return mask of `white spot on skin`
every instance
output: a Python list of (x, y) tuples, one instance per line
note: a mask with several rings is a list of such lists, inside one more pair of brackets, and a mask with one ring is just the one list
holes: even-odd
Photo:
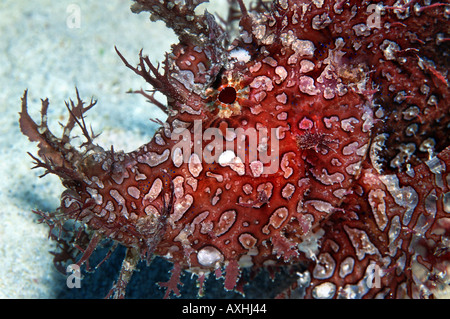
[(106, 209), (102, 209), (100, 213), (96, 215), (99, 217), (102, 217), (106, 216), (107, 213)]
[(400, 46), (396, 43), (392, 41), (385, 39), (381, 45), (380, 47), (383, 52), (384, 56), (386, 59), (387, 60), (395, 60), (396, 58), (395, 53), (401, 50)]
[(242, 39), (244, 42), (245, 43), (249, 44), (253, 42), (252, 37), (253, 36), (246, 31), (243, 31), (241, 34)]
[(279, 84), (284, 81), (287, 77), (288, 74), (286, 70), (283, 66), (277, 66), (275, 69), (275, 73), (281, 78), (278, 80), (276, 80), (277, 84)]
[(289, 183), (287, 183), (285, 187), (282, 190), (282, 197), (286, 199), (290, 199), (295, 191), (295, 186), (293, 184)]
[(402, 227), (400, 221), (400, 217), (397, 215), (393, 217), (391, 221), (390, 226), (388, 233), (389, 241), (389, 251), (391, 256), (395, 255), (397, 250), (397, 246), (399, 243), (397, 239), (402, 229)]
[(159, 134), (155, 134), (155, 140), (156, 144), (160, 145), (161, 146), (167, 145), (166, 144), (164, 140), (161, 135), (162, 134), (157, 133)]
[(252, 32), (256, 39), (261, 40), (266, 34), (266, 26), (262, 24), (251, 27), (253, 28), (252, 29)]
[(161, 179), (157, 178), (153, 183), (148, 193), (145, 195), (143, 200), (152, 202), (153, 201), (158, 197), (162, 189), (162, 184), (163, 186)]
[(212, 232), (213, 228), (214, 227), (213, 222), (209, 221), (204, 221), (206, 222), (202, 222), (201, 225), (200, 233), (205, 234), (210, 234)]
[(320, 284), (313, 289), (312, 294), (313, 298), (318, 299), (330, 299), (335, 295), (336, 291), (336, 287), (333, 283), (329, 282), (325, 282), (325, 283)]
[(238, 238), (238, 239), (241, 244), (245, 249), (249, 249), (253, 248), (256, 244), (257, 243), (257, 239), (252, 235), (248, 233), (242, 233)]
[(108, 201), (105, 207), (106, 210), (112, 212), (110, 211), (114, 211), (115, 210), (114, 205), (112, 201)]
[(348, 194), (348, 190), (344, 189), (340, 188), (342, 189), (338, 189), (333, 191), (333, 195), (338, 198), (341, 199), (347, 194)]
[(323, 92), (323, 94), (324, 98), (329, 100), (334, 98), (335, 96), (334, 92), (330, 87), (326, 87)]
[(238, 62), (241, 62), (246, 63), (250, 61), (251, 57), (247, 50), (240, 48), (236, 48), (230, 52), (230, 58), (234, 59)]
[(176, 199), (180, 199), (184, 194), (184, 189), (183, 187), (184, 179), (182, 176), (178, 176), (173, 179), (174, 190), (174, 194)]
[(328, 16), (327, 12), (326, 12), (321, 15), (317, 15), (313, 17), (312, 22), (312, 28), (316, 30), (320, 30), (324, 29), (329, 25), (333, 22), (332, 21), (330, 17)]
[(339, 122), (339, 117), (335, 116), (330, 116), (332, 117), (324, 117), (323, 120), (324, 124), (326, 128), (331, 129), (333, 127), (333, 123), (335, 123)]
[(347, 168), (346, 166), (345, 168), (346, 172), (350, 175), (358, 175), (361, 170), (361, 162), (355, 162), (357, 163), (348, 164)]
[(349, 132), (353, 132), (355, 127), (354, 126), (353, 124), (358, 124), (359, 122), (359, 120), (354, 117), (351, 117), (347, 119), (343, 119), (341, 122), (341, 128), (345, 131)]
[(215, 193), (213, 198), (211, 200), (211, 204), (214, 206), (218, 203), (220, 199), (220, 195), (222, 194), (223, 190), (220, 188), (218, 188)]
[(315, 64), (312, 62), (308, 60), (305, 59), (300, 62), (300, 73), (307, 73), (313, 70), (314, 70)]
[(125, 198), (120, 194), (118, 190), (114, 189), (111, 189), (110, 192), (111, 197), (120, 205), (124, 205), (125, 203)]
[(139, 199), (140, 195), (140, 192), (138, 188), (134, 186), (131, 186), (127, 188), (127, 191), (129, 195), (136, 199)]
[(251, 194), (253, 190), (253, 186), (252, 188), (251, 184), (246, 184), (242, 186), (242, 188), (243, 192), (247, 195)]
[(201, 172), (203, 169), (199, 156), (195, 153), (190, 156), (189, 161), (188, 168), (193, 177), (198, 177)]
[(122, 171), (122, 170), (116, 173), (111, 174), (111, 178), (113, 179), (116, 184), (121, 185), (125, 179), (129, 178), (129, 174), (127, 170)]
[(299, 128), (303, 130), (308, 130), (312, 129), (314, 125), (312, 121), (312, 120), (308, 119), (310, 118), (304, 117), (299, 123)]
[(264, 100), (264, 99), (267, 95), (268, 94), (264, 91), (261, 91), (256, 93), (255, 92), (254, 97), (255, 101), (259, 103), (260, 102)]
[(186, 178), (186, 182), (190, 187), (191, 185), (192, 190), (195, 192), (197, 191), (198, 181), (196, 178), (192, 177), (188, 177)]
[(230, 168), (236, 172), (241, 176), (245, 174), (245, 166), (243, 162), (240, 158), (236, 156), (234, 152), (230, 150), (227, 150), (220, 155), (218, 159), (218, 163), (223, 167), (229, 166)]
[(265, 58), (261, 61), (271, 66), (272, 67), (277, 67), (278, 64), (276, 60), (269, 56)]
[(333, 173), (334, 174), (329, 174), (326, 168), (323, 168), (321, 174), (314, 173), (314, 171), (311, 171), (316, 179), (317, 179), (322, 183), (325, 185), (329, 185), (340, 184), (344, 181), (345, 178), (343, 174), (339, 172)]
[(151, 216), (159, 216), (159, 212), (156, 207), (155, 207), (152, 205), (147, 205), (144, 210), (144, 213), (145, 211), (146, 215)]
[(344, 224), (344, 229), (348, 235), (353, 246), (355, 250), (357, 258), (360, 260), (364, 259), (366, 254), (370, 255), (379, 254), (378, 250), (369, 239), (369, 238), (366, 232), (355, 228), (351, 228), (345, 225)]
[(317, 211), (329, 214), (333, 212), (334, 211), (334, 207), (329, 203), (324, 201), (318, 200), (309, 200), (305, 202), (305, 205), (310, 205), (314, 207)]
[(116, 215), (112, 212), (110, 212), (108, 217), (107, 222), (110, 223), (114, 222), (114, 221), (116, 217)]
[(207, 177), (211, 177), (216, 179), (218, 183), (219, 182), (223, 182), (223, 176), (219, 174), (214, 173), (207, 171), (206, 174)]
[(263, 163), (259, 161), (254, 161), (250, 163), (250, 168), (252, 173), (254, 177), (260, 177), (263, 172)]
[(417, 193), (412, 186), (399, 187), (399, 181), (397, 175), (384, 175), (379, 177), (382, 182), (383, 182), (396, 203), (398, 205), (402, 207), (407, 208), (404, 213), (402, 222), (405, 226), (408, 225), (411, 220), (412, 214), (417, 205), (419, 201)]
[(135, 167), (133, 172), (135, 172), (136, 176), (135, 174), (135, 181), (140, 181), (148, 179), (146, 175), (139, 172), (137, 168), (138, 167)]
[[(89, 188), (91, 187), (86, 187), (86, 190), (91, 196), (95, 201), (97, 205), (101, 205), (103, 203), (103, 199), (102, 195), (98, 194), (98, 193), (97, 189)], [(65, 206), (68, 207), (70, 206)]]
[[(446, 166), (444, 162), (439, 159), (438, 157), (434, 156), (429, 160), (424, 163), (429, 167), (429, 168), (431, 172), (435, 175), (435, 182), (437, 186), (443, 190), (445, 189), (444, 184), (443, 178), (443, 174), (446, 170)], [(450, 184), (449, 178), (447, 178), (447, 184)]]
[(203, 266), (208, 267), (215, 266), (218, 261), (219, 263), (222, 259), (223, 261), (223, 256), (220, 251), (216, 248), (212, 246), (208, 246), (201, 248), (197, 255), (197, 259), (199, 263)]
[(377, 190), (371, 190), (369, 193), (368, 197), (369, 203), (372, 209), (377, 225), (381, 231), (384, 231), (385, 227), (387, 226), (388, 220), (386, 213), (386, 206), (384, 198), (386, 195), (384, 191), (380, 189), (375, 189)]
[(283, 10), (287, 10), (289, 5), (288, 6), (288, 1), (286, 0), (279, 0), (278, 3)]
[(317, 8), (322, 8), (323, 4), (324, 4), (324, 0), (312, 0), (312, 1)]
[[(290, 130), (289, 125), (288, 127), (282, 126), (278, 126), (276, 129), (276, 138), (279, 140), (281, 140), (285, 138), (285, 132)], [(281, 112), (283, 113), (278, 114), (277, 118), (280, 120), (281, 119), (287, 119), (288, 116), (286, 112)]]
[(314, 79), (308, 76), (301, 76), (299, 79), (299, 88), (300, 92), (310, 95), (316, 95), (320, 93), (320, 90), (314, 86)]
[(111, 189), (110, 192), (111, 197), (117, 202), (119, 206), (123, 206), (122, 207), (121, 213), (127, 220), (129, 216), (128, 211), (126, 207), (126, 201), (124, 197), (115, 189)]
[(250, 108), (252, 114), (257, 115), (262, 112), (263, 109), (261, 105), (260, 104), (256, 104), (258, 105), (255, 105), (251, 107)]
[(221, 215), (217, 224), (215, 234), (217, 237), (221, 236), (227, 232), (233, 225), (236, 219), (236, 211), (232, 210), (228, 210), (221, 214)]
[(318, 261), (313, 271), (313, 277), (317, 279), (327, 279), (331, 277), (333, 275), (336, 264), (335, 260), (333, 258), (329, 253), (323, 253), (318, 256)]
[(437, 204), (438, 198), (436, 194), (436, 190), (434, 188), (427, 196), (425, 199), (425, 209), (428, 215), (432, 217), (434, 219), (436, 215), (437, 209)]
[(345, 277), (353, 272), (355, 261), (352, 257), (347, 257), (341, 262), (339, 271), (339, 275), (341, 278), (345, 278)]
[(276, 99), (279, 103), (286, 104), (287, 100), (287, 95), (285, 93), (281, 93), (281, 94), (276, 95)]
[(302, 40), (296, 39), (296, 40), (292, 42), (292, 49), (295, 53), (290, 56), (288, 60), (288, 64), (296, 64), (298, 60), (299, 57), (311, 57), (314, 55), (315, 47), (312, 41), (306, 40)]
[(353, 142), (343, 147), (342, 152), (342, 154), (348, 156), (353, 154), (357, 149), (359, 145), (358, 142)]
[(298, 24), (298, 19), (299, 17), (297, 11), (295, 11), (292, 16), (292, 24), (294, 25)]
[(209, 213), (209, 211), (205, 211), (196, 216), (190, 225), (188, 231), (189, 235), (195, 234), (194, 233), (197, 225), (200, 225), (204, 224), (202, 222), (208, 217)]
[(269, 77), (265, 76), (258, 76), (250, 83), (250, 87), (256, 89), (260, 89), (266, 91), (272, 91), (274, 86), (273, 85), (272, 81)]
[(339, 161), (339, 159), (337, 158), (332, 158), (331, 162), (332, 166), (339, 167), (343, 164)]
[(170, 154), (170, 150), (169, 149), (165, 149), (163, 153), (159, 154), (155, 152), (149, 152), (144, 154), (137, 157), (137, 161), (141, 163), (147, 164), (148, 166), (153, 167), (158, 166), (158, 165), (163, 163), (164, 162), (168, 159)]
[(368, 143), (367, 143), (356, 150), (356, 154), (359, 156), (364, 156), (367, 152), (369, 145)]
[(275, 34), (267, 34), (265, 38), (261, 40), (262, 44), (266, 45), (270, 45), (274, 42), (275, 38)]
[(450, 213), (450, 192), (448, 192), (444, 194), (442, 199), (443, 203), (443, 208), (446, 213)]
[(369, 132), (373, 126), (374, 122), (373, 113), (371, 110), (367, 110), (362, 116), (362, 120), (364, 121), (362, 127), (362, 131), (365, 133)]
[(278, 114), (277, 117), (278, 120), (285, 121), (288, 117), (288, 113), (286, 112), (282, 112)]
[(180, 71), (171, 73), (171, 76), (180, 82), (188, 91), (192, 92), (196, 88), (194, 79), (195, 79), (194, 73), (192, 71), (188, 70), (178, 70)]
[(93, 182), (96, 183), (99, 188), (102, 189), (104, 188), (104, 184), (103, 183), (97, 176), (93, 176), (92, 179)]
[(249, 67), (249, 71), (253, 73), (254, 73), (258, 72), (261, 68), (262, 67), (262, 63), (260, 62), (256, 62), (255, 64)]
[(284, 178), (287, 179), (293, 174), (293, 169), (289, 166), (291, 159), (295, 158), (295, 153), (293, 152), (288, 152), (283, 155), (280, 165), (281, 170), (284, 172)]
[(271, 226), (275, 229), (277, 229), (281, 227), (281, 226), (287, 218), (289, 213), (286, 207), (280, 207), (274, 211), (270, 217), (268, 224), (266, 225), (262, 228), (262, 232), (267, 235), (270, 233), (269, 226)]
[(190, 208), (194, 200), (192, 196), (189, 194), (187, 194), (179, 200), (178, 198), (174, 205), (173, 212), (169, 217), (169, 220), (173, 226), (176, 221), (177, 221), (182, 218), (182, 217), (186, 211)]
[(352, 28), (357, 36), (365, 36), (365, 37), (370, 35), (371, 34), (371, 30), (370, 29), (366, 24), (362, 23), (360, 24), (354, 25)]

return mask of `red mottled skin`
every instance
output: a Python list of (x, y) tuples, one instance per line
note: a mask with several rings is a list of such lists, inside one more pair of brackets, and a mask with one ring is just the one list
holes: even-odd
[[(36, 212), (52, 227), (63, 231), (66, 220), (78, 220), (73, 240), (64, 243), (83, 249), (77, 264), (84, 264), (101, 240), (109, 239), (128, 248), (120, 276), (109, 295), (123, 298), (127, 283), (138, 261), (160, 255), (174, 263), (171, 280), (160, 285), (167, 288), (166, 297), (172, 292), (178, 296), (179, 277), (184, 269), (197, 274), (202, 287), (205, 276), (225, 270), (225, 289), (235, 289), (243, 268), (302, 264), (307, 268), (281, 297), (298, 296), (313, 298), (434, 297), (448, 283), (450, 228), (450, 177), (448, 59), (449, 50), (448, 31), (449, 6), (435, 1), (387, 1), (377, 9), (367, 1), (312, 1), (276, 0), (268, 12), (260, 2), (248, 8), (239, 0), (232, 3), (240, 8), (241, 35), (232, 40), (209, 13), (194, 15), (194, 9), (201, 1), (187, 1), (175, 6), (169, 1), (135, 0), (132, 11), (149, 11), (154, 19), (162, 20), (178, 34), (180, 41), (168, 55), (161, 72), (142, 55), (136, 69), (118, 52), (125, 64), (168, 98), (166, 107), (149, 95), (140, 91), (168, 114), (168, 118), (149, 143), (130, 153), (104, 150), (93, 143), (94, 135), (87, 130), (83, 115), (95, 102), (85, 107), (77, 94), (78, 101), (68, 104), (70, 116), (62, 138), (56, 138), (46, 127), (47, 100), (43, 101), (42, 122), (38, 125), (28, 116), (25, 92), (20, 120), (21, 131), (40, 146), (36, 165), (59, 176), (67, 189), (61, 197), (61, 205), (55, 213)], [(217, 128), (233, 150), (209, 163), (202, 158), (213, 138), (195, 144), (195, 127), (203, 134), (209, 128)], [(267, 140), (259, 139), (255, 150), (248, 135), (243, 145), (244, 153), (239, 159), (239, 136), (227, 133), (227, 129), (267, 129)], [(190, 161), (183, 161), (178, 149), (180, 138), (173, 137), (185, 127), (192, 141)], [(79, 150), (70, 145), (70, 132), (77, 124), (87, 139)], [(264, 164), (251, 159), (252, 153), (266, 149), (272, 161)], [(232, 154), (230, 163), (223, 160), (226, 154)]]

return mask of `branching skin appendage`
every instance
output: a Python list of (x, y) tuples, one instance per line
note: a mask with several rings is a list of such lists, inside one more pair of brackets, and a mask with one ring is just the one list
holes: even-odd
[[(276, 0), (272, 3), (257, 0), (247, 7), (242, 0), (231, 0), (229, 18), (218, 18), (207, 12), (199, 14), (196, 9), (205, 0), (133, 0), (132, 12), (149, 12), (152, 20), (161, 20), (178, 35), (180, 42), (172, 47), (162, 64), (154, 65), (141, 49), (136, 66), (116, 49), (120, 61), (151, 87), (135, 91), (168, 115), (166, 122), (153, 120), (161, 126), (148, 143), (129, 153), (95, 145), (96, 136), (85, 120), (85, 115), (97, 102), (83, 103), (77, 90), (75, 100), (66, 103), (68, 119), (59, 138), (50, 131), (47, 122), (48, 99), (42, 100), (40, 123), (35, 122), (27, 111), (27, 90), (23, 96), (19, 122), (22, 133), (39, 146), (37, 155), (30, 154), (36, 168), (59, 177), (65, 189), (61, 196), (61, 205), (53, 212), (34, 211), (50, 229), (49, 237), (57, 242), (60, 251), (53, 252), (55, 265), (62, 272), (68, 263), (96, 270), (89, 262), (96, 248), (108, 242), (112, 247), (100, 264), (120, 245), (127, 248), (120, 272), (107, 297), (124, 299), (133, 272), (141, 260), (150, 265), (155, 255), (172, 262), (171, 279), (159, 284), (167, 297), (182, 295), (182, 275), (188, 271), (197, 277), (200, 297), (205, 294), (205, 281), (211, 275), (223, 280), (224, 289), (245, 294), (244, 268), (254, 275), (262, 269), (290, 271), (285, 282), (273, 284), (273, 293), (280, 297), (327, 298), (434, 298), (449, 294), (450, 270), (450, 126), (448, 5), (437, 1), (388, 0), (373, 7), (363, 1), (336, 1)], [(73, 128), (81, 131), (82, 143), (74, 144)], [(167, 96), (167, 104), (155, 100), (155, 91)]]

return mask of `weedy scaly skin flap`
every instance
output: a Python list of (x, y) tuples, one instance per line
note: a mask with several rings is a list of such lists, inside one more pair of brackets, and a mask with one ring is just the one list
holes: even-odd
[[(205, 1), (134, 0), (133, 12), (149, 11), (153, 20), (162, 20), (178, 35), (180, 42), (172, 47), (161, 67), (152, 64), (141, 50), (136, 68), (115, 48), (124, 64), (151, 85), (151, 91), (137, 91), (169, 115), (150, 142), (130, 153), (103, 149), (93, 143), (95, 136), (86, 125), (83, 114), (96, 103), (83, 104), (77, 90), (77, 101), (67, 103), (69, 118), (59, 139), (48, 130), (46, 119), (49, 100), (42, 100), (42, 119), (39, 125), (28, 115), (25, 91), (20, 116), (20, 129), (39, 148), (36, 166), (59, 176), (67, 190), (61, 195), (61, 205), (53, 214), (36, 211), (51, 228), (51, 237), (58, 240), (62, 249), (55, 259), (58, 266), (76, 259), (78, 265), (87, 264), (94, 249), (108, 239), (128, 248), (121, 272), (108, 297), (124, 298), (128, 282), (139, 260), (151, 261), (154, 256), (162, 256), (174, 264), (171, 280), (159, 286), (166, 288), (166, 297), (180, 294), (181, 276), (185, 270), (197, 275), (201, 295), (205, 279), (213, 271), (219, 279), (225, 271), (224, 288), (244, 293), (244, 267), (256, 271), (266, 267), (300, 266), (298, 276), (278, 297), (299, 296), (310, 298), (424, 298), (433, 297), (448, 285), (450, 228), (450, 174), (450, 115), (448, 77), (448, 5), (434, 1), (387, 1), (374, 5), (361, 1), (332, 1), (275, 0), (271, 5), (258, 1), (247, 8), (241, 0), (232, 1), (229, 20), (217, 20), (210, 13), (195, 14), (196, 7)], [(76, 124), (86, 140), (78, 149), (72, 147), (70, 133)], [(232, 40), (229, 28), (237, 18), (240, 22), (239, 36)], [(167, 96), (167, 105), (155, 100), (155, 90)], [(65, 221), (76, 221), (71, 230), (65, 227)]]

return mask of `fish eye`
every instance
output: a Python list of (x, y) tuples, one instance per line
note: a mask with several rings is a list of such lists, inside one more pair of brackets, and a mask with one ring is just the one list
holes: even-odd
[(227, 104), (231, 104), (235, 102), (237, 95), (236, 91), (233, 87), (229, 86), (225, 86), (220, 92), (218, 98), (220, 102)]

